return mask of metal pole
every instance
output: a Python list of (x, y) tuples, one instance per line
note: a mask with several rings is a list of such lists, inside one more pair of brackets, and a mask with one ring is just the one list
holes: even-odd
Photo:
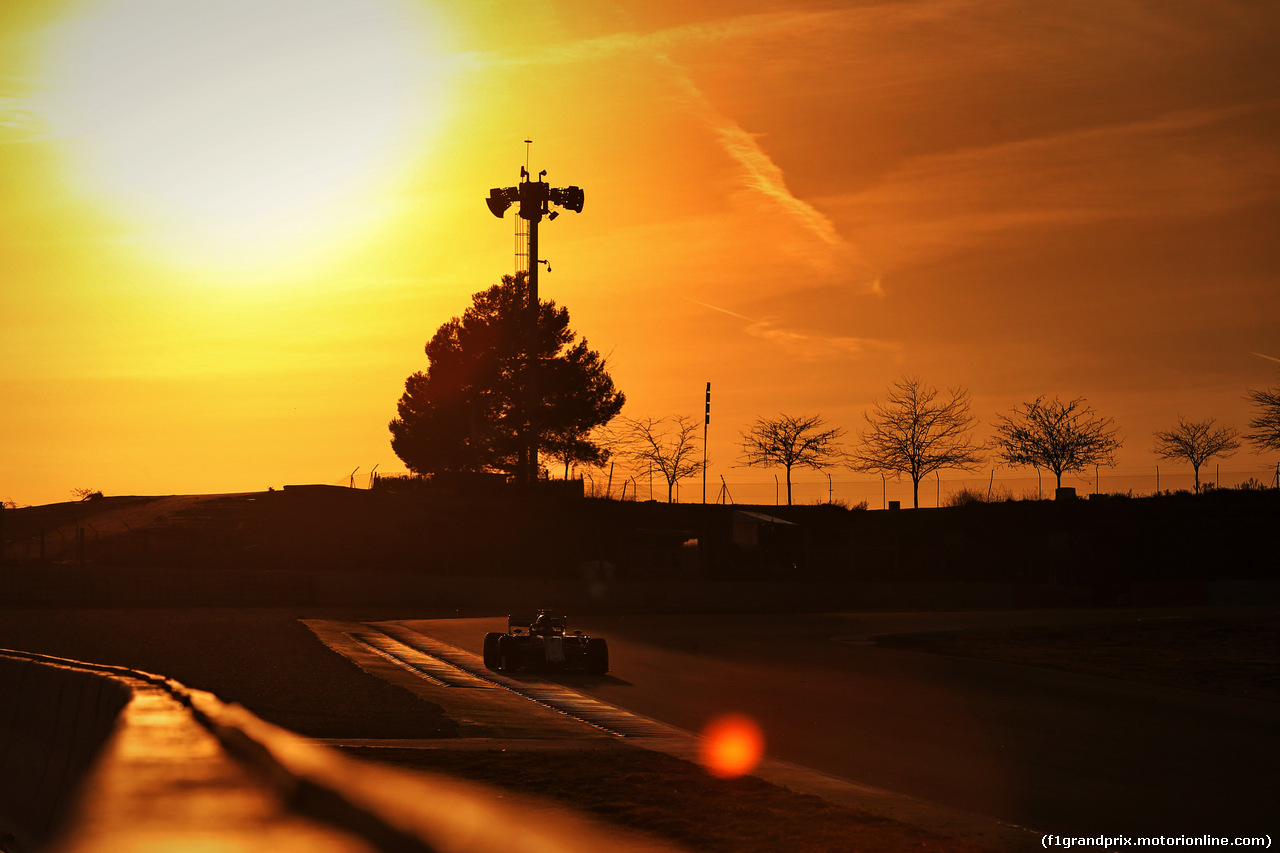
[(704, 419), (704, 454), (702, 474), (702, 504), (706, 503), (707, 450), (707, 439), (710, 416), (711, 392), (711, 384), (708, 380), (706, 384), (706, 395)]
[(529, 365), (527, 412), (528, 428), (525, 453), (527, 465), (526, 477), (529, 484), (536, 482), (538, 467), (538, 444), (535, 426), (535, 412), (538, 401), (537, 378), (537, 352), (539, 301), (538, 278), (539, 267), (538, 258), (538, 230), (540, 214), (529, 220), (529, 268), (527, 276), (530, 320)]
[[(521, 168), (521, 182), (517, 187), (491, 188), (486, 204), (491, 213), (500, 219), (513, 203), (519, 205), (518, 216), (529, 224), (525, 230), (517, 221), (517, 253), (520, 249), (519, 238), (522, 234), (527, 238), (526, 281), (530, 327), (525, 381), (526, 391), (525, 433), (519, 450), (518, 477), (528, 483), (535, 481), (539, 471), (537, 429), (540, 423), (539, 413), (537, 344), (540, 306), (538, 281), (539, 275), (539, 225), (541, 218), (549, 213), (548, 205), (552, 203), (579, 213), (583, 204), (583, 192), (576, 186), (551, 189), (544, 180), (546, 170), (539, 172), (537, 181), (532, 180), (528, 167), (528, 146), (531, 140), (526, 140), (526, 165)], [(550, 213), (552, 219), (559, 213)]]
[(537, 261), (538, 241), (538, 226), (540, 217), (529, 220), (529, 236), (528, 240), (530, 256), (528, 274), (529, 304), (530, 310), (533, 314), (536, 321), (539, 292), (538, 291), (538, 265)]

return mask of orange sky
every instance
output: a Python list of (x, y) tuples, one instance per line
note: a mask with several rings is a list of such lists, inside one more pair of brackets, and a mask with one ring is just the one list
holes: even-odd
[[(65, 500), (76, 487), (126, 495), (237, 491), (346, 479), (402, 470), (386, 431), (407, 374), (426, 367), (421, 348), (436, 328), (512, 267), (512, 219), (494, 220), (482, 202), (490, 187), (515, 185), (531, 137), (533, 170), (586, 190), (585, 210), (543, 225), (543, 295), (569, 307), (575, 328), (608, 356), (631, 416), (700, 415), (704, 382), (714, 384), (710, 482), (724, 475), (736, 500), (773, 500), (773, 471), (736, 469), (736, 437), (757, 415), (818, 413), (851, 430), (887, 385), (906, 373), (971, 390), (984, 439), (995, 416), (1039, 395), (1084, 396), (1118, 423), (1125, 442), (1114, 476), (1154, 478), (1151, 433), (1183, 416), (1246, 427), (1246, 390), (1275, 384), (1280, 353), (1280, 6), (1224, 0), (1047, 4), (958, 0), (871, 3), (431, 2), (424, 0), (9, 0), (0, 7), (0, 400), (0, 498), (30, 505)], [(834, 496), (880, 503), (880, 479), (833, 471)], [(1278, 460), (1246, 449), (1221, 467), (1262, 477)]]

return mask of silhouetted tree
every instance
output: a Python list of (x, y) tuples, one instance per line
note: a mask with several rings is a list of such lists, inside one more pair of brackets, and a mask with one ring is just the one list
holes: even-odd
[(742, 460), (747, 466), (760, 467), (782, 466), (786, 472), (788, 505), (792, 504), (792, 469), (797, 466), (818, 469), (843, 461), (844, 455), (838, 443), (845, 431), (839, 428), (824, 429), (825, 421), (821, 416), (796, 416), (780, 415), (776, 418), (759, 418), (749, 430), (741, 433)]
[(1199, 493), (1200, 485), (1199, 469), (1203, 463), (1214, 456), (1227, 457), (1235, 453), (1241, 445), (1237, 431), (1230, 427), (1214, 427), (1215, 419), (1196, 422), (1187, 422), (1179, 415), (1177, 425), (1171, 429), (1156, 432), (1153, 451), (1162, 459), (1184, 459), (1192, 464), (1195, 478), (1195, 492)]
[(579, 464), (598, 465), (607, 460), (608, 446), (600, 440), (599, 431), (592, 431), (590, 441), (586, 441), (586, 436), (580, 431), (571, 429), (544, 437), (540, 444), (541, 451), (548, 457), (563, 465), (564, 477), (568, 479), (573, 471)]
[(698, 423), (690, 417), (681, 415), (669, 418), (624, 419), (620, 444), (621, 451), (634, 463), (648, 465), (661, 473), (668, 486), (668, 503), (672, 502), (676, 484), (681, 480), (700, 473), (704, 466), (697, 437)]
[(996, 424), (993, 445), (999, 458), (1009, 464), (1048, 469), (1055, 474), (1057, 487), (1061, 489), (1061, 477), (1064, 472), (1080, 471), (1091, 465), (1114, 464), (1114, 453), (1121, 445), (1113, 419), (1097, 417), (1082, 397), (1063, 403), (1057, 398), (1049, 400), (1042, 396), (1031, 403), (1015, 406), (1011, 415), (1000, 417)]
[(1244, 436), (1260, 450), (1280, 450), (1280, 385), (1269, 389), (1248, 391), (1248, 395), (1257, 411), (1256, 416), (1249, 421), (1250, 432)]
[(538, 306), (535, 357), (529, 360), (531, 329), (526, 280), (522, 273), (473, 296), (473, 306), (441, 326), (425, 347), (429, 369), (408, 376), (396, 419), (389, 424), (393, 450), (410, 470), (420, 474), (453, 471), (497, 471), (511, 473), (519, 470), (531, 437), (560, 458), (599, 463), (607, 452), (590, 439), (591, 431), (615, 418), (626, 399), (615, 387), (602, 358), (570, 329), (568, 311), (541, 299)]
[(919, 507), (918, 489), (920, 481), (929, 474), (942, 469), (974, 470), (984, 462), (982, 445), (973, 443), (970, 436), (978, 420), (971, 415), (969, 393), (961, 389), (952, 389), (944, 399), (936, 388), (925, 385), (918, 377), (905, 377), (891, 386), (884, 402), (875, 402), (873, 412), (863, 414), (869, 426), (859, 434), (860, 445), (850, 456), (852, 469), (861, 472), (905, 474), (911, 478), (913, 486), (913, 506)]

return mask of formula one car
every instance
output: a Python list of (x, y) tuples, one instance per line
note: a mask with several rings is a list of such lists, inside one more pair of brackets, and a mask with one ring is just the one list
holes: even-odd
[(507, 633), (486, 633), (483, 650), (484, 664), (488, 669), (499, 672), (511, 672), (521, 669), (579, 670), (600, 676), (609, 671), (608, 647), (605, 639), (586, 635), (580, 631), (567, 632), (567, 617), (554, 615), (549, 611), (541, 609), (533, 619), (525, 619), (509, 616)]

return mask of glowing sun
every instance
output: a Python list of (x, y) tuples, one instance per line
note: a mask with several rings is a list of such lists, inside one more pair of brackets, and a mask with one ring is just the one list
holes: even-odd
[(64, 150), (72, 186), (180, 254), (196, 254), (234, 264), (276, 259), (327, 244), (369, 226), (396, 180), (421, 152), (442, 113), (431, 28), (417, 6), (398, 0), (85, 0), (49, 32), (43, 85), (49, 124)]

